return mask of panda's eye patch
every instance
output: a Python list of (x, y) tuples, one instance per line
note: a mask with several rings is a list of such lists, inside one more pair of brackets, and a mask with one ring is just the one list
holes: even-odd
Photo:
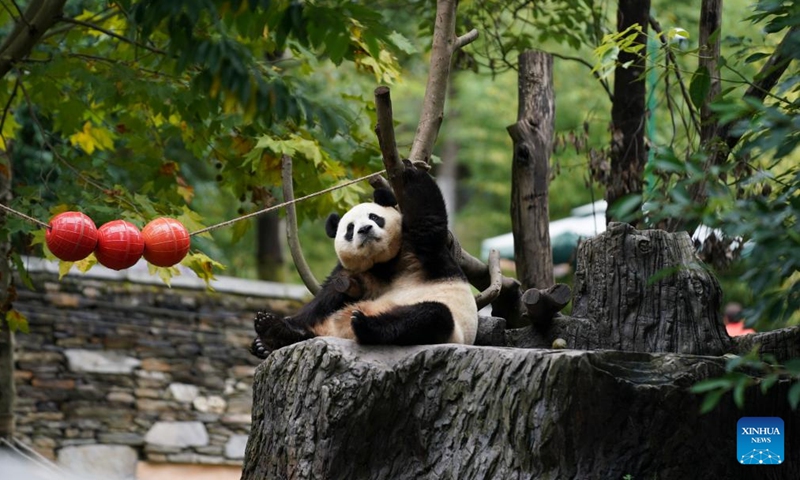
[(344, 238), (348, 241), (352, 241), (354, 233), (354, 225), (353, 223), (349, 223), (347, 227), (346, 233)]
[(384, 228), (385, 224), (385, 219), (377, 214), (372, 213), (370, 214), (369, 215), (369, 219), (375, 223), (379, 228)]

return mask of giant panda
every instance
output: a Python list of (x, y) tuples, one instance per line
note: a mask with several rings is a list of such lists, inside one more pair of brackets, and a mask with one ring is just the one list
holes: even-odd
[[(315, 336), (333, 336), (355, 340), (362, 344), (407, 345), (445, 343), (474, 344), (478, 320), (476, 304), (468, 280), (448, 249), (447, 213), (442, 195), (434, 180), (427, 172), (406, 161), (403, 179), (404, 208), (402, 213), (396, 209), (396, 200), (391, 190), (375, 189), (374, 202), (356, 205), (342, 216), (331, 214), (326, 223), (326, 234), (332, 238), (339, 262), (314, 299), (292, 316), (281, 318), (273, 314), (259, 312), (253, 322), (257, 335), (250, 349), (256, 357), (265, 358), (274, 350)], [(334, 286), (338, 278), (356, 282), (359, 288), (356, 296)]]

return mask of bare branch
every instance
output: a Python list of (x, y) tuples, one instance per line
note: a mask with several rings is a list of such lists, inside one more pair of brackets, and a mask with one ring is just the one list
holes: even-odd
[(610, 88), (608, 82), (601, 77), (600, 73), (594, 70), (594, 66), (589, 62), (579, 57), (572, 56), (560, 54), (558, 53), (546, 52), (554, 57), (570, 61), (574, 61), (586, 66), (591, 70), (593, 75), (598, 81), (601, 85), (607, 94), (610, 100), (613, 104), (614, 98)]
[[(793, 43), (792, 37), (800, 35), (800, 26), (795, 25), (790, 29), (767, 61), (756, 75), (754, 81), (744, 94), (743, 98), (752, 98), (763, 102), (778, 82), (787, 69), (792, 58), (790, 50)], [(724, 140), (728, 147), (728, 152), (717, 152), (714, 163), (720, 165), (727, 158), (729, 151), (733, 149), (741, 139), (742, 135), (738, 133), (733, 133), (733, 123), (728, 123), (719, 129), (719, 137)]]
[(369, 179), (368, 182), (372, 187), (373, 189), (377, 189), (381, 188), (389, 190), (392, 190), (392, 188), (388, 181), (383, 177), (377, 176)]
[(476, 29), (472, 29), (472, 30), (465, 34), (457, 37), (454, 47), (455, 51), (456, 50), (460, 49), (473, 42), (478, 38), (479, 33)]
[(145, 44), (137, 42), (117, 33), (95, 24), (88, 22), (71, 18), (62, 18), (62, 22), (81, 26), (98, 31), (119, 40), (145, 50), (162, 55), (166, 55), (167, 52)]
[[(437, 0), (436, 18), (434, 29), (429, 74), (419, 122), (409, 157), (412, 162), (422, 162), (429, 163), (431, 154), (443, 119), (444, 106), (449, 79), (452, 56), (457, 46), (457, 39), (455, 34), (456, 0)], [(464, 40), (471, 38), (471, 32), (466, 35)]]
[[(98, 24), (102, 23), (120, 13), (117, 9), (119, 5), (115, 5), (115, 8), (107, 8), (85, 20)], [(68, 23), (68, 24), (53, 28), (46, 34), (41, 39), (47, 39), (51, 37), (66, 33), (74, 28), (78, 25), (74, 23)]]
[(475, 297), (476, 304), (479, 310), (493, 302), (500, 294), (502, 286), (502, 277), (499, 259), (499, 252), (493, 249), (490, 252), (488, 260), (488, 265), (490, 280), (490, 285), (482, 292)]
[(14, 22), (16, 22), (20, 20), (24, 22), (28, 25), (23, 13), (19, 5), (13, 0), (10, 1), (14, 6), (19, 17), (19, 19), (17, 16), (8, 5), (4, 2), (2, 2), (2, 5), (9, 14)]
[(6, 145), (7, 143), (2, 133), (3, 127), (4, 127), (8, 112), (10, 111), (11, 104), (16, 96), (21, 81), (19, 77), (17, 77), (11, 94), (9, 97), (7, 102), (0, 117), (0, 138)]
[(287, 218), (286, 232), (287, 236), (287, 240), (295, 266), (302, 280), (311, 293), (315, 296), (320, 290), (320, 285), (311, 271), (304, 257), (299, 243), (296, 210), (294, 202), (293, 182), (292, 173), (292, 161), (291, 157), (287, 155), (282, 155), (282, 178), (284, 201), (289, 202), (286, 206)]
[(374, 94), (377, 118), (375, 132), (378, 138), (380, 148), (391, 186), (394, 191), (399, 205), (402, 211), (403, 174), (404, 166), (400, 159), (396, 143), (393, 121), (393, 115), (391, 97), (389, 88), (385, 86), (376, 87)]
[(24, 13), (15, 24), (13, 30), (0, 45), (0, 78), (4, 77), (13, 67), (15, 63), (26, 58), (45, 32), (55, 24), (61, 17), (66, 0), (32, 0), (28, 5)]
[(658, 21), (650, 15), (649, 20), (650, 26), (654, 29), (665, 48), (669, 59), (676, 67), (674, 71), (684, 100), (687, 105), (692, 121), (697, 132), (700, 132), (700, 124), (696, 116), (692, 101), (684, 82), (679, 68), (673, 52), (669, 47), (667, 39)]

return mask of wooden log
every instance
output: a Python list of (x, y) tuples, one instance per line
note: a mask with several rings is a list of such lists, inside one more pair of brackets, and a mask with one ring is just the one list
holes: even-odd
[(557, 284), (545, 289), (530, 289), (525, 292), (522, 297), (522, 301), (525, 307), (527, 316), (534, 326), (541, 328), (547, 328), (550, 324), (553, 317), (565, 307), (569, 303), (571, 295), (571, 290), (566, 284)]

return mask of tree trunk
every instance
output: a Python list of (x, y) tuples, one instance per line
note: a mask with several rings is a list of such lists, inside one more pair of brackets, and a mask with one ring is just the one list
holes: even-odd
[(280, 282), (285, 280), (284, 269), (284, 262), (282, 252), (280, 229), (280, 218), (276, 212), (271, 212), (257, 217), (257, 272), (259, 280), (264, 280)]
[[(13, 296), (12, 269), (9, 260), (11, 247), (6, 228), (6, 219), (7, 215), (4, 210), (0, 215), (0, 232), (4, 232), (0, 238), (0, 438), (11, 439), (15, 433), (15, 427), (14, 408), (16, 400), (16, 390), (14, 380), (14, 334), (6, 321), (6, 313), (10, 310)], [(8, 206), (12, 197), (11, 186), (11, 165), (6, 162), (0, 162), (0, 202)]]
[[(642, 45), (642, 50), (636, 53), (620, 52), (615, 73), (613, 96), (610, 156), (611, 169), (610, 178), (606, 187), (606, 199), (610, 207), (618, 200), (630, 194), (641, 195), (643, 190), (643, 177), (647, 154), (644, 140), (646, 116), (646, 96), (644, 72), (646, 65), (645, 49), (650, 6), (650, 0), (620, 0), (618, 7), (618, 31), (622, 31), (636, 24), (640, 25), (642, 31), (636, 38), (634, 45)], [(614, 210), (610, 208), (607, 211), (607, 222), (614, 218)], [(622, 66), (630, 62), (627, 67)]]
[(701, 129), (701, 144), (707, 148), (711, 147), (710, 143), (718, 136), (718, 122), (715, 114), (710, 108), (710, 103), (721, 93), (721, 87), (718, 66), (718, 61), (720, 54), (721, 20), (722, 10), (722, 0), (703, 0), (701, 10), (699, 40), (699, 67), (707, 70), (711, 80), (708, 94), (700, 109)]
[[(444, 198), (448, 217), (448, 229), (452, 229), (453, 225), (453, 218), (455, 214), (457, 206), (457, 179), (459, 144), (453, 135), (447, 135), (442, 143), (441, 152), (441, 163), (437, 169), (436, 174), (436, 181)], [(457, 110), (452, 106), (457, 95), (457, 89), (454, 81), (455, 75), (451, 74), (450, 83), (447, 94), (451, 107), (448, 112), (448, 124), (452, 126), (456, 124), (459, 114)], [(449, 131), (455, 131), (454, 127)]]
[(555, 108), (552, 75), (553, 56), (539, 51), (528, 51), (519, 56), (519, 102), (517, 123), (508, 127), (508, 131), (514, 143), (514, 154), (512, 168), (511, 214), (517, 277), (525, 288), (547, 288), (553, 284), (552, 252), (549, 231), (549, 205), (548, 201), (549, 161), (553, 146)]

